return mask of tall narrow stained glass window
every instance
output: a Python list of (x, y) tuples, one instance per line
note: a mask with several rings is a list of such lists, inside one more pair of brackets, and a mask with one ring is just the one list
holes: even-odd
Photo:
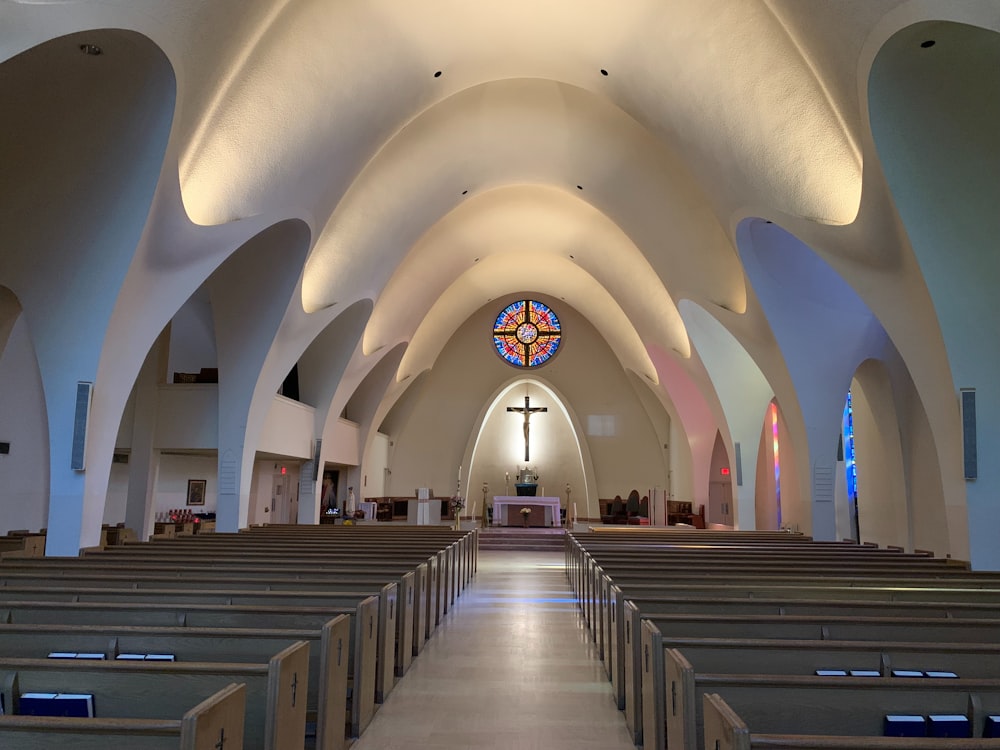
[(549, 307), (540, 302), (532, 300), (521, 300), (508, 305), (498, 316), (494, 324), (493, 333), (494, 346), (499, 355), (512, 366), (526, 368), (541, 366), (556, 353), (561, 342), (561, 326), (557, 316)]

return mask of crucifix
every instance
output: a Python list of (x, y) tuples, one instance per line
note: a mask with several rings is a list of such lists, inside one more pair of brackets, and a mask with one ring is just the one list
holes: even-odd
[(531, 414), (539, 412), (547, 412), (547, 407), (530, 407), (529, 395), (524, 397), (524, 407), (507, 407), (507, 412), (516, 412), (524, 414), (523, 430), (525, 445), (525, 454), (524, 458), (525, 462), (529, 462), (529, 442), (530, 418)]

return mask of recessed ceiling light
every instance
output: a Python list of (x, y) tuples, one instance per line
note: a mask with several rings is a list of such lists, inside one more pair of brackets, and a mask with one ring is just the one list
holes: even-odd
[(575, 256), (571, 254), (568, 257), (571, 259), (575, 259)]
[(577, 185), (576, 188), (582, 191), (583, 189), (582, 185)]
[(600, 72), (602, 75), (603, 76), (607, 76), (609, 75), (607, 70), (605, 69), (601, 69)]
[(480, 261), (480, 257), (479, 259), (478, 257), (474, 259), (474, 263), (478, 263)]
[(462, 195), (467, 195), (469, 191), (467, 189), (462, 191)]
[(99, 56), (104, 52), (100, 46), (93, 44), (85, 43), (79, 45), (80, 51), (88, 55), (95, 56)]
[(920, 44), (921, 48), (928, 48), (932, 47), (936, 44), (936, 40), (925, 40)]
[(433, 74), (435, 78), (438, 78), (442, 76), (442, 72), (440, 69)]

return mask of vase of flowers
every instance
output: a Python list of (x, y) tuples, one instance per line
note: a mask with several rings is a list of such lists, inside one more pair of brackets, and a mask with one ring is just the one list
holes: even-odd
[(531, 507), (524, 507), (519, 510), (523, 521), (523, 525), (526, 529), (529, 525), (529, 517), (531, 513)]
[(453, 514), (455, 523), (455, 530), (460, 530), (461, 516), (461, 510), (465, 507), (465, 503), (462, 497), (456, 495), (450, 502), (449, 506)]

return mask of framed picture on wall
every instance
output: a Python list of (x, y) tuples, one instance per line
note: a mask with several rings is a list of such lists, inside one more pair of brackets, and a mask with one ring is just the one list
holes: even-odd
[(187, 487), (187, 506), (203, 506), (205, 503), (205, 499), (207, 480), (201, 479), (189, 479)]

